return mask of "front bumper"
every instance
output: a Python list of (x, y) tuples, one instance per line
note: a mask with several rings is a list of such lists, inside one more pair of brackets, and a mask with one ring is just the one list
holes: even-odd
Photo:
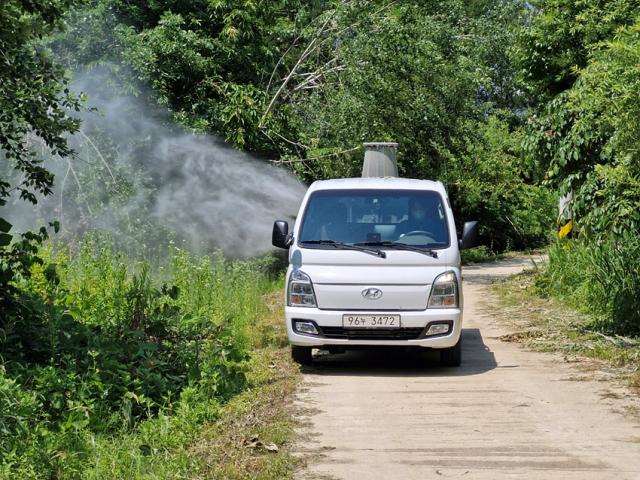
[[(354, 312), (338, 310), (323, 310), (315, 308), (295, 307), (285, 307), (286, 326), (289, 340), (291, 344), (299, 346), (309, 346), (318, 348), (324, 346), (383, 346), (412, 346), (438, 349), (452, 347), (458, 342), (461, 333), (462, 315), (462, 309), (429, 309), (421, 311), (399, 311), (395, 312), (365, 311)], [(406, 335), (415, 338), (403, 339), (381, 338), (362, 338), (356, 334), (357, 338), (337, 338), (333, 333), (341, 327), (343, 315), (352, 313), (381, 315), (390, 314), (399, 314), (401, 318), (401, 329), (409, 329), (417, 335)], [(321, 331), (320, 335), (301, 334), (293, 330), (293, 320), (301, 320), (310, 321), (317, 325)], [(427, 326), (434, 322), (450, 322), (452, 326), (448, 334), (428, 337), (424, 336)], [(390, 331), (394, 335), (401, 333), (396, 330)], [(323, 326), (331, 334), (324, 334)]]

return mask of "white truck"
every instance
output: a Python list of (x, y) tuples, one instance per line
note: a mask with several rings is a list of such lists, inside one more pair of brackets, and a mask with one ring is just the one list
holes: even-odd
[(441, 182), (395, 178), (395, 144), (366, 144), (364, 173), (368, 177), (317, 181), (310, 186), (301, 204), (294, 229), (291, 234), (286, 221), (275, 221), (271, 243), (275, 246), (289, 249), (289, 265), (286, 277), (285, 309), (286, 325), (294, 362), (311, 364), (313, 347), (338, 352), (350, 349), (377, 346), (411, 346), (438, 349), (442, 365), (459, 366), (461, 362), (461, 334), (463, 307), (460, 249), (476, 246), (478, 222), (465, 222), (460, 242), (457, 237), (453, 214), (446, 190)]

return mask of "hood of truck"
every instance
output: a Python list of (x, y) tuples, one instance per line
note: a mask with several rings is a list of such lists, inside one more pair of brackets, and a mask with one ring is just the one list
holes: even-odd
[[(393, 250), (385, 250), (387, 257), (381, 258), (362, 252), (348, 250), (298, 249), (293, 250), (291, 257), (292, 268), (297, 268), (311, 277), (319, 309), (387, 311), (396, 310), (425, 310), (432, 283), (437, 276), (450, 269), (447, 256), (451, 254), (446, 250), (438, 250), (438, 259), (416, 252)], [(369, 289), (378, 289), (382, 294), (369, 299), (364, 293)]]

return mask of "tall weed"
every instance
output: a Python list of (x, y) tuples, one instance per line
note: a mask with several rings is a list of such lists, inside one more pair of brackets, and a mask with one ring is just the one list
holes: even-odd
[(593, 328), (613, 334), (640, 336), (640, 237), (636, 234), (626, 233), (618, 237), (609, 239), (600, 243), (592, 243), (581, 240), (555, 243), (549, 250), (549, 267), (538, 276), (536, 286), (541, 293), (560, 297), (581, 310), (594, 314)]
[[(120, 460), (131, 467), (142, 458), (183, 441), (198, 424), (217, 415), (218, 405), (243, 388), (254, 327), (264, 308), (263, 296), (274, 287), (267, 270), (270, 260), (229, 262), (220, 255), (199, 258), (173, 246), (169, 265), (154, 270), (147, 263), (133, 262), (115, 251), (107, 239), (89, 235), (76, 252), (60, 246), (42, 251), (43, 264), (33, 264), (31, 275), (15, 283), (15, 308), (0, 315), (0, 478), (56, 477), (101, 476), (116, 467), (101, 460), (88, 471), (87, 461), (116, 448)], [(133, 451), (123, 452), (120, 444), (136, 445)]]

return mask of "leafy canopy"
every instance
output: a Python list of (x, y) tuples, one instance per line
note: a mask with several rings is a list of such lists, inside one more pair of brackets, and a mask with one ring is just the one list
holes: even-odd
[[(531, 163), (544, 172), (547, 184), (558, 188), (564, 193), (572, 191), (574, 199), (571, 206), (582, 235), (600, 240), (610, 235), (619, 236), (625, 231), (637, 231), (640, 221), (637, 206), (640, 202), (640, 153), (637, 145), (639, 104), (637, 94), (640, 83), (637, 64), (640, 59), (639, 25), (637, 21), (637, 2), (626, 1), (610, 2), (569, 2), (547, 1), (537, 3), (540, 9), (522, 36), (521, 52), (531, 60), (524, 62), (525, 72), (534, 76), (541, 93), (546, 93), (548, 99), (540, 103), (537, 114), (531, 118), (524, 149)], [(546, 51), (545, 62), (534, 63)]]
[[(42, 2), (7, 0), (0, 3), (0, 160), (12, 166), (16, 172), (8, 178), (0, 176), (0, 207), (6, 206), (8, 196), (15, 190), (21, 198), (34, 204), (38, 201), (36, 194), (50, 195), (54, 179), (52, 174), (43, 167), (38, 152), (45, 149), (55, 156), (66, 157), (73, 154), (67, 143), (66, 135), (78, 130), (78, 121), (71, 117), (71, 113), (80, 109), (80, 101), (67, 88), (67, 79), (63, 69), (55, 63), (50, 52), (42, 44), (43, 38), (60, 28), (63, 13), (73, 4), (73, 0), (53, 0)], [(26, 233), (20, 241), (10, 245), (12, 237), (9, 233), (11, 225), (3, 219), (0, 209), (0, 311), (8, 312), (13, 289), (9, 284), (17, 274), (27, 275), (31, 264), (39, 260), (36, 254), (38, 245), (47, 235), (44, 229), (37, 233)]]

